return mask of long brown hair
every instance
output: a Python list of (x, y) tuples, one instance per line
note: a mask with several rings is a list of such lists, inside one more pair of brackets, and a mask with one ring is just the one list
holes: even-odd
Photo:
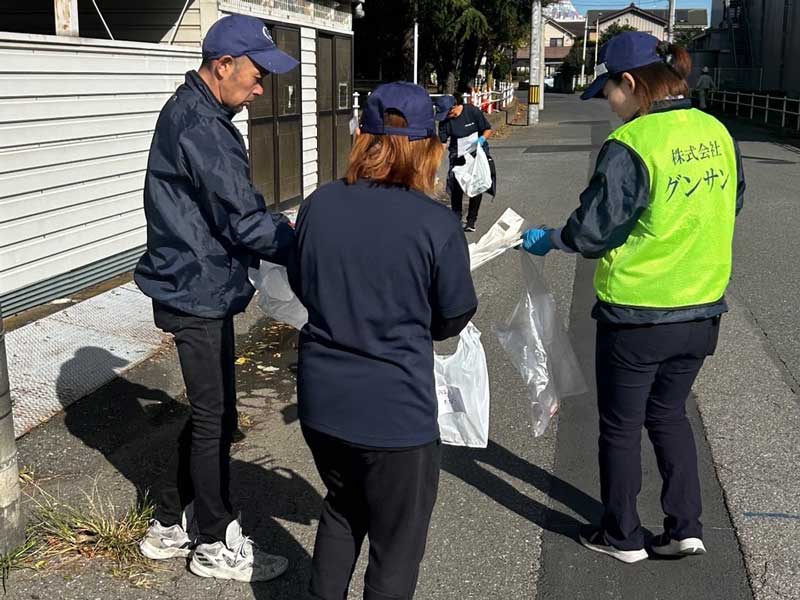
[[(433, 192), (436, 174), (445, 148), (436, 137), (410, 141), (406, 136), (390, 135), (375, 135), (367, 133), (362, 133), (357, 136), (350, 154), (346, 180), (351, 185), (359, 179), (366, 179), (376, 183), (403, 186), (429, 194)], [(387, 127), (407, 127), (407, 120), (399, 114), (388, 111), (384, 116), (384, 122)]]
[[(653, 103), (671, 96), (688, 95), (688, 88), (687, 77), (691, 71), (692, 61), (688, 52), (682, 47), (675, 44), (669, 44), (662, 42), (659, 46), (657, 52), (663, 57), (665, 61), (632, 69), (627, 71), (633, 78), (636, 84), (634, 94), (640, 102), (639, 114), (647, 114), (651, 110)], [(622, 74), (611, 77), (618, 82), (622, 80)]]

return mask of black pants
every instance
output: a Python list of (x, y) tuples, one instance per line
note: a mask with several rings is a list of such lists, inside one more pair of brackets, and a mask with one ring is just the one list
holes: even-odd
[(325, 497), (314, 549), (310, 590), (313, 597), (323, 600), (346, 600), (349, 585), (365, 536), (369, 536), (369, 562), (365, 577), (364, 600), (412, 600), (416, 586), (420, 563), (424, 554), (430, 520), (437, 495), (441, 454), (440, 441), (410, 449), (363, 449), (303, 426), (304, 436), (311, 450), (320, 476), (328, 491)]
[(600, 422), (599, 453), (601, 496), (604, 507), (602, 526), (608, 542), (619, 549), (630, 550), (644, 548), (644, 537), (636, 508), (637, 497), (641, 487), (641, 429), (645, 427), (653, 444), (663, 484), (661, 496), (665, 530), (673, 539), (702, 538), (701, 497), (693, 432), (685, 411), (686, 400), (705, 358), (715, 350), (719, 329), (719, 317), (702, 321), (635, 327), (626, 327), (597, 323), (596, 374)]
[(177, 449), (169, 463), (162, 479), (160, 499), (156, 517), (165, 526), (180, 523), (182, 509), (193, 500), (201, 541), (224, 540), (227, 526), (234, 518), (229, 496), (230, 464), (230, 452), (232, 437), (237, 425), (235, 378), (235, 353), (233, 319), (208, 319), (182, 314), (154, 302), (154, 320), (158, 327), (174, 336), (191, 410), (191, 415), (179, 437)]
[[(451, 206), (453, 211), (461, 218), (463, 209), (463, 198), (464, 194), (462, 188), (454, 178), (451, 184)], [(466, 225), (474, 227), (476, 223), (482, 199), (482, 193), (476, 196), (468, 199), (468, 211), (466, 221)]]

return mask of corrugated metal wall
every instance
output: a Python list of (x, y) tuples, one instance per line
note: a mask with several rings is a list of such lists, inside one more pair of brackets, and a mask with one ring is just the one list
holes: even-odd
[[(97, 3), (113, 35), (116, 40), (137, 41), (152, 43), (169, 42), (186, 0), (139, 0), (135, 2), (128, 0), (104, 0)], [(8, 32), (29, 33), (55, 35), (54, 5), (53, 0), (27, 0), (23, 2), (12, 0), (0, 0), (0, 30)], [(199, 0), (192, 0), (180, 23), (174, 44), (200, 46), (201, 30)], [(91, 0), (78, 0), (80, 37), (108, 39), (108, 35), (99, 18)]]
[[(0, 33), (0, 300), (7, 315), (49, 300), (130, 269), (146, 241), (142, 197), (144, 170), (155, 121), (163, 104), (183, 80), (185, 71), (198, 67), (199, 51), (176, 46)], [(241, 131), (246, 135), (246, 113), (236, 118)]]

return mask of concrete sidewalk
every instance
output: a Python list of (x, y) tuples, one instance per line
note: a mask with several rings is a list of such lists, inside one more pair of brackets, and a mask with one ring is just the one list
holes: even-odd
[[(526, 390), (492, 333), (492, 326), (508, 317), (520, 293), (518, 257), (510, 252), (474, 274), (481, 305), (474, 322), (483, 333), (492, 390), (491, 443), (487, 450), (445, 449), (440, 491), (416, 598), (420, 600), (592, 599), (623, 598), (632, 600), (680, 597), (693, 600), (771, 599), (800, 598), (796, 556), (800, 550), (800, 486), (795, 456), (800, 439), (800, 408), (744, 297), (735, 289), (718, 354), (710, 361), (695, 389), (697, 410), (692, 409), (702, 468), (709, 554), (689, 561), (649, 561), (629, 567), (582, 549), (574, 538), (580, 524), (598, 519), (599, 509), (595, 451), (597, 431), (593, 394), (565, 402), (559, 419), (541, 439), (531, 436)], [(253, 585), (205, 580), (188, 574), (185, 561), (167, 561), (146, 590), (109, 575), (107, 565), (87, 561), (61, 570), (12, 573), (8, 599), (57, 598), (67, 600), (163, 598), (303, 600), (323, 490), (297, 424), (291, 333), (261, 318), (254, 307), (238, 320), (239, 354), (246, 359), (239, 369), (240, 411), (253, 419), (245, 439), (234, 447), (233, 482), (234, 504), (243, 511), (245, 530), (265, 548), (289, 556), (292, 570), (275, 582)], [(170, 345), (19, 440), (20, 461), (43, 489), (76, 503), (95, 486), (119, 506), (127, 506), (155, 482), (187, 413), (176, 355)], [(598, 149), (614, 122), (603, 102), (579, 103), (574, 96), (549, 96), (541, 127), (512, 127), (509, 136), (491, 141), (499, 177), (499, 194), (494, 202), (485, 199), (475, 240), (509, 205), (534, 223), (560, 224), (576, 204)], [(554, 252), (542, 263), (551, 289), (570, 331), (588, 380), (592, 381), (591, 262)], [(643, 441), (645, 482), (640, 504), (643, 520), (656, 534), (659, 529), (658, 478), (648, 440)], [(349, 599), (360, 598), (363, 557)], [(756, 210), (741, 215), (747, 228), (763, 217)]]

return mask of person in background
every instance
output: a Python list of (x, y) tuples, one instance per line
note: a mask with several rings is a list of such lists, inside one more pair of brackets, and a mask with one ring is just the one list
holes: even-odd
[(625, 123), (611, 134), (599, 154), (594, 174), (580, 198), (580, 204), (561, 229), (531, 229), (523, 235), (523, 249), (540, 256), (555, 248), (599, 259), (594, 280), (597, 299), (592, 315), (598, 321), (595, 358), (599, 419), (599, 465), (603, 516), (599, 527), (586, 527), (579, 538), (584, 546), (630, 564), (647, 558), (645, 535), (635, 506), (641, 485), (641, 429), (646, 428), (653, 444), (663, 484), (661, 497), (665, 531), (650, 541), (650, 549), (657, 555), (678, 556), (705, 554), (701, 516), (702, 508), (694, 436), (685, 409), (687, 397), (706, 357), (715, 352), (722, 313), (726, 312), (725, 292), (731, 275), (734, 221), (743, 204), (745, 185), (739, 149), (724, 126), (714, 118), (691, 107), (686, 79), (692, 62), (684, 48), (660, 42), (645, 32), (626, 32), (611, 39), (600, 50), (595, 80), (581, 98), (606, 97), (611, 108)]
[(266, 554), (244, 535), (232, 509), (229, 494), (230, 447), (237, 423), (233, 316), (246, 308), (254, 293), (247, 271), (261, 259), (285, 265), (295, 239), (287, 218), (269, 213), (263, 198), (251, 185), (247, 149), (232, 118), (263, 93), (262, 79), (270, 72), (283, 73), (297, 67), (297, 61), (277, 48), (262, 21), (252, 17), (236, 15), (222, 18), (211, 27), (203, 42), (203, 61), (198, 71), (191, 71), (160, 113), (150, 150), (144, 190), (144, 206), (147, 222), (147, 248), (135, 270), (135, 281), (144, 294), (153, 299), (155, 325), (174, 336), (191, 411), (173, 457), (164, 474), (157, 514), (139, 548), (151, 560), (191, 556), (189, 569), (198, 576), (258, 582), (280, 576), (288, 566), (286, 558)]
[(298, 402), (302, 430), (327, 491), (315, 543), (310, 588), (313, 598), (329, 600), (345, 599), (364, 538), (369, 537), (369, 558), (364, 587), (364, 600), (410, 600), (414, 594), (438, 487), (441, 450), (433, 369), (433, 342), (458, 335), (476, 311), (478, 303), (470, 273), (467, 243), (458, 220), (451, 211), (429, 197), (444, 149), (436, 136), (432, 100), (423, 88), (405, 81), (379, 86), (368, 98), (345, 178), (318, 189), (302, 203), (296, 224), (298, 244), (289, 264), (289, 283), (310, 314), (299, 341)]
[(702, 69), (702, 73), (697, 82), (695, 88), (698, 93), (698, 99), (699, 107), (702, 111), (707, 109), (707, 92), (716, 89), (716, 86), (712, 77), (710, 76), (708, 67), (704, 66)]
[[(469, 151), (474, 157), (476, 145), (482, 146), (487, 155), (494, 175), (494, 166), (490, 156), (487, 141), (491, 136), (492, 132), (491, 126), (485, 115), (478, 107), (468, 104), (463, 104), (463, 99), (459, 94), (455, 98), (448, 95), (437, 101), (437, 117), (442, 120), (439, 125), (439, 138), (444, 145), (448, 143), (449, 165), (447, 185), (450, 190), (452, 210), (461, 220), (463, 211), (463, 190), (454, 177), (453, 167), (464, 164), (464, 155)], [(478, 195), (468, 199), (468, 209), (464, 231), (474, 233), (483, 194)], [(445, 107), (448, 112), (442, 112)]]

